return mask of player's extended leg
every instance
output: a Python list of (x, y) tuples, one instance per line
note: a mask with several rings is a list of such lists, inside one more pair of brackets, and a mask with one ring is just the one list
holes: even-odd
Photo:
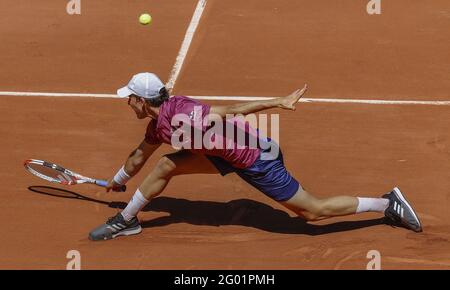
[(419, 220), (413, 209), (399, 189), (395, 188), (388, 194), (380, 198), (353, 197), (351, 196), (340, 196), (325, 198), (318, 198), (304, 190), (297, 180), (289, 173), (284, 165), (283, 156), (280, 149), (273, 151), (265, 148), (253, 165), (247, 168), (238, 170), (235, 172), (250, 184), (274, 200), (279, 202), (299, 215), (309, 221), (318, 220), (336, 216), (340, 216), (366, 212), (376, 212), (384, 214), (396, 223), (415, 231), (421, 231), (421, 225)]
[[(319, 220), (335, 216), (340, 216), (354, 214), (357, 212), (358, 204), (358, 198), (349, 196), (339, 196), (321, 199), (320, 199), (300, 188), (294, 196), (287, 201), (281, 202), (284, 206), (293, 211), (298, 215), (309, 221)], [(380, 199), (377, 204), (380, 212), (385, 210), (390, 202), (386, 199)]]
[(365, 212), (377, 212), (385, 214), (389, 218), (396, 223), (402, 225), (411, 230), (418, 232), (422, 231), (421, 223), (413, 209), (399, 189), (395, 188), (389, 193), (380, 198), (366, 198), (346, 196), (339, 196), (320, 199), (300, 188), (290, 200), (279, 202), (292, 211), (309, 221), (319, 220), (331, 217), (347, 215)]
[(136, 216), (152, 199), (162, 193), (172, 177), (179, 175), (192, 174), (217, 174), (219, 173), (215, 166), (203, 155), (199, 154), (195, 154), (185, 150), (183, 150), (163, 156), (156, 165), (137, 190), (125, 209), (114, 217), (110, 218), (105, 224), (92, 231), (89, 235), (90, 240), (105, 240), (114, 238), (121, 235), (131, 235), (140, 233), (142, 229)]

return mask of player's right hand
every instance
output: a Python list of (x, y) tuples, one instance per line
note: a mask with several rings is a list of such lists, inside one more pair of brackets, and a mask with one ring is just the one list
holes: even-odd
[(113, 179), (109, 179), (108, 182), (107, 186), (105, 187), (106, 191), (106, 192), (110, 192), (111, 190), (115, 191), (119, 191), (122, 186), (122, 185), (117, 184)]

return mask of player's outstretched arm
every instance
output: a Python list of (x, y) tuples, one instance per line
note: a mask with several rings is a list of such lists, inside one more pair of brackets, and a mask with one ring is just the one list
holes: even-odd
[(245, 115), (258, 112), (264, 110), (274, 108), (279, 108), (291, 110), (295, 110), (295, 107), (300, 98), (305, 94), (308, 88), (306, 84), (303, 88), (297, 90), (291, 94), (285, 97), (277, 98), (261, 101), (255, 101), (230, 105), (222, 106), (212, 106), (210, 110), (210, 114), (214, 114), (220, 116), (221, 118), (225, 118), (227, 114), (237, 115), (240, 114)]
[(140, 144), (129, 156), (124, 165), (119, 171), (114, 178), (110, 179), (106, 188), (107, 193), (112, 189), (116, 189), (116, 188), (120, 187), (122, 182), (117, 182), (117, 179), (129, 179), (136, 175), (144, 165), (148, 159), (158, 148), (162, 144), (149, 144), (144, 139)]

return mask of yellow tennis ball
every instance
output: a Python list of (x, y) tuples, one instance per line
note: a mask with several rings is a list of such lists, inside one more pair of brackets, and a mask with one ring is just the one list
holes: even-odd
[(140, 14), (139, 21), (142, 25), (147, 25), (151, 23), (152, 19), (151, 15), (150, 15), (146, 13), (141, 15)]

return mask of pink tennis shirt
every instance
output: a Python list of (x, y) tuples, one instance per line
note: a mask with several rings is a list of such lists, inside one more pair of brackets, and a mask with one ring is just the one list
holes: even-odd
[[(206, 118), (210, 111), (210, 106), (184, 96), (174, 96), (161, 105), (159, 115), (157, 120), (152, 119), (148, 124), (145, 136), (146, 142), (150, 144), (161, 144), (159, 143), (171, 144), (174, 133), (179, 132), (181, 126), (176, 122), (172, 122), (174, 116), (181, 114), (188, 117), (183, 120), (191, 121), (189, 125), (192, 129), (190, 138), (187, 138), (189, 144), (186, 149), (194, 153), (198, 153), (208, 155), (221, 157), (228, 162), (235, 168), (248, 168), (258, 159), (261, 150), (256, 146), (249, 146), (252, 144), (248, 140), (249, 136), (258, 137), (257, 131), (241, 119), (235, 118), (227, 120), (226, 123), (232, 123), (231, 127), (234, 127), (235, 136), (227, 136), (225, 127), (221, 134), (216, 131), (210, 134), (208, 140), (217, 141), (217, 138), (221, 138), (220, 142), (223, 146), (211, 148), (213, 146), (205, 146), (204, 142), (194, 145), (194, 140), (193, 135), (195, 130), (203, 135), (212, 127), (202, 121)], [(236, 137), (237, 130), (245, 130), (246, 142), (241, 144)]]

